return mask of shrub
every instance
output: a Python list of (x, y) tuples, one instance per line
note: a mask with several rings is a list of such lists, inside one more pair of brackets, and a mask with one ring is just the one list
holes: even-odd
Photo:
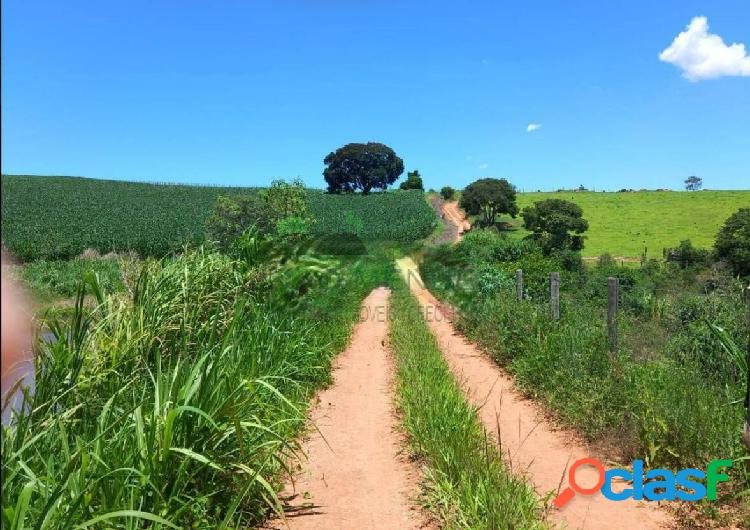
[(750, 208), (742, 208), (728, 218), (723, 226), (719, 231), (715, 244), (715, 252), (718, 258), (725, 260), (730, 264), (736, 274), (743, 277), (750, 276)]
[(681, 241), (679, 246), (674, 249), (666, 249), (666, 261), (677, 263), (684, 269), (690, 267), (706, 265), (710, 256), (710, 251), (705, 250), (694, 247), (689, 239)]
[(274, 225), (269, 204), (258, 196), (223, 196), (218, 198), (212, 212), (207, 221), (206, 230), (208, 238), (216, 243), (224, 250), (228, 249), (233, 241), (237, 239), (245, 230), (252, 226), (262, 233), (267, 233), (271, 231)]
[(455, 194), (455, 189), (449, 186), (444, 186), (446, 187), (441, 188), (440, 193), (441, 197), (446, 200), (451, 200), (454, 198)]
[(418, 170), (416, 170), (408, 173), (407, 179), (398, 187), (403, 190), (411, 190), (409, 189), (424, 191), (423, 182)]

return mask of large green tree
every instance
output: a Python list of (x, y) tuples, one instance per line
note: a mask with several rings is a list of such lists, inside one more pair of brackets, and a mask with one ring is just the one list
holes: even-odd
[(333, 193), (361, 191), (366, 194), (375, 189), (385, 189), (396, 181), (403, 172), (404, 168), (403, 161), (391, 148), (381, 143), (350, 143), (329, 154), (324, 160), (325, 167), (323, 174), (328, 187), (328, 191)]
[(518, 207), (516, 203), (516, 188), (505, 179), (483, 178), (472, 183), (461, 193), (460, 205), (469, 215), (482, 215), (480, 222), (481, 226), (490, 226), (495, 224), (497, 215), (506, 214), (515, 217), (518, 213)]
[(727, 219), (717, 235), (715, 246), (715, 250), (717, 257), (727, 261), (733, 269), (735, 273), (743, 277), (750, 276), (750, 208), (741, 208)]
[(524, 208), (522, 215), (525, 228), (533, 232), (531, 237), (539, 242), (546, 252), (561, 249), (579, 250), (583, 248), (584, 240), (583, 234), (588, 228), (588, 222), (582, 218), (582, 209), (575, 203), (560, 199), (549, 199), (535, 202), (533, 206)]

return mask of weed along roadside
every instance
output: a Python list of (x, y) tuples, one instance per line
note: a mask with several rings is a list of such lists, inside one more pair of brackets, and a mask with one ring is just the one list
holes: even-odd
[(443, 528), (510, 529), (540, 529), (546, 527), (542, 504), (522, 476), (516, 474), (503, 463), (500, 452), (489, 438), (477, 415), (477, 410), (466, 399), (459, 385), (453, 378), (434, 338), (427, 327), (425, 316), (432, 314), (420, 310), (403, 282), (396, 280), (391, 301), (390, 326), (390, 342), (397, 364), (398, 405), (410, 447), (425, 471), (421, 501)]
[[(569, 463), (592, 456), (604, 462), (601, 487), (594, 489), (617, 505), (620, 499), (681, 500), (687, 502), (665, 506), (674, 524), (688, 526), (704, 523), (716, 528), (747, 526), (749, 480), (747, 472), (747, 450), (740, 440), (746, 413), (742, 401), (747, 392), (747, 349), (748, 333), (746, 284), (718, 266), (708, 270), (689, 244), (683, 245), (683, 263), (645, 261), (638, 268), (622, 267), (605, 255), (592, 266), (582, 266), (563, 252), (545, 254), (528, 241), (512, 241), (483, 230), (469, 233), (454, 247), (427, 250), (420, 267), (425, 284), (455, 311), (454, 327), (480, 346), (489, 368), (501, 366), (512, 379), (512, 388), (526, 399), (533, 398), (542, 408), (543, 417), (565, 427), (586, 451)], [(610, 494), (604, 472), (624, 480), (623, 491)], [(434, 304), (431, 293), (423, 288), (421, 295)], [(695, 487), (681, 487), (683, 481), (697, 481)], [(643, 485), (633, 489), (629, 490), (628, 481)], [(566, 475), (563, 482), (576, 482)]]
[[(589, 449), (575, 440), (571, 434), (557, 429), (547, 422), (542, 411), (518, 392), (511, 378), (476, 347), (457, 334), (448, 320), (437, 318), (427, 322), (452, 373), (473, 406), (477, 408), (484, 428), (495, 436), (507, 466), (516, 473), (527, 478), (534, 486), (538, 495), (545, 499), (558, 494), (568, 468), (571, 463), (589, 456)], [(587, 528), (589, 524), (597, 528), (659, 528), (671, 519), (653, 505), (639, 505), (631, 501), (610, 502), (599, 495), (577, 497), (562, 510), (551, 510), (551, 519), (574, 528)], [(408, 257), (398, 261), (398, 266), (418, 303), (424, 307), (430, 305), (437, 306), (437, 301), (423, 285), (416, 263)], [(591, 470), (583, 467), (577, 478), (586, 485), (592, 480)], [(440, 314), (440, 307), (435, 307), (436, 313)]]

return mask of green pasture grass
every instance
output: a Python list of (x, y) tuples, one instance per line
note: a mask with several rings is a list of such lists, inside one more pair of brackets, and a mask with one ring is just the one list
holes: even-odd
[[(716, 234), (727, 218), (740, 208), (750, 206), (750, 190), (732, 191), (710, 191), (688, 192), (664, 191), (612, 192), (541, 192), (519, 193), (517, 202), (520, 209), (542, 200), (554, 198), (568, 200), (577, 204), (583, 209), (583, 216), (590, 224), (582, 255), (587, 256), (597, 256), (607, 253), (617, 256), (639, 258), (647, 248), (647, 257), (661, 259), (663, 248), (676, 247), (682, 240), (689, 239), (699, 248), (709, 248), (713, 246)], [(514, 219), (504, 217), (500, 220), (510, 223), (509, 236), (522, 237), (530, 233), (523, 228), (523, 221), (520, 216)]]
[(427, 327), (418, 305), (401, 279), (395, 280), (390, 309), (390, 343), (397, 361), (398, 403), (413, 451), (423, 461), (426, 477), (423, 500), (427, 507), (439, 520), (442, 528), (501, 529), (536, 529), (545, 528), (541, 501), (529, 485), (505, 467), (501, 455), (478, 421), (476, 409), (469, 405), (451, 373), (433, 336)]

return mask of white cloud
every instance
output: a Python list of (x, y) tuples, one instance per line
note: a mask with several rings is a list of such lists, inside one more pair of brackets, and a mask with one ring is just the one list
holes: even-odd
[(478, 166), (478, 169), (487, 169), (489, 166), (489, 164), (487, 163), (483, 163)]
[(707, 18), (703, 16), (699, 16), (692, 19), (686, 30), (680, 33), (674, 40), (671, 45), (659, 54), (659, 59), (664, 62), (672, 63), (683, 70), (683, 77), (691, 81), (696, 81), (724, 76), (750, 76), (750, 61), (744, 44), (736, 43), (727, 46), (719, 35), (709, 33)]
[(533, 132), (538, 130), (542, 128), (542, 124), (535, 123), (531, 123), (527, 125), (526, 130), (528, 132)]
[(467, 161), (469, 161), (473, 160), (473, 156), (471, 155), (467, 155), (466, 158)]

